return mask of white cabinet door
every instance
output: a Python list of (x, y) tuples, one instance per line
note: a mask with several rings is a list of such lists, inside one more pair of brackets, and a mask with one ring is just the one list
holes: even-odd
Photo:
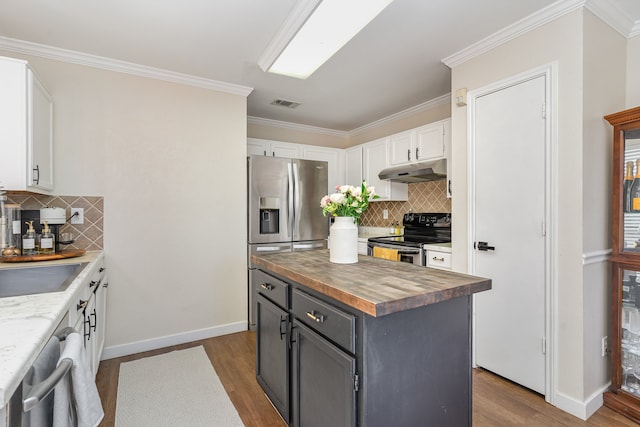
[(52, 101), (45, 88), (29, 67), (27, 62), (10, 58), (0, 57), (0, 119), (0, 181), (6, 190), (26, 191), (49, 194), (53, 189)]
[(445, 120), (400, 133), (389, 136), (390, 142), (390, 166), (393, 166), (421, 162), (445, 157), (445, 145), (444, 141), (445, 131)]
[(95, 370), (93, 371), (94, 377), (97, 373), (105, 341), (106, 331), (106, 305), (108, 282), (108, 278), (105, 276), (96, 293), (96, 310), (95, 327), (93, 349), (93, 366)]
[(327, 194), (334, 193), (337, 185), (343, 185), (344, 183), (343, 150), (333, 148), (316, 146), (304, 145), (302, 148), (302, 159), (325, 161), (328, 163), (328, 183)]
[(31, 100), (30, 109), (28, 116), (28, 128), (31, 132), (29, 136), (28, 151), (29, 164), (31, 165), (31, 173), (28, 171), (28, 185), (45, 190), (53, 190), (53, 137), (52, 132), (53, 104), (50, 96), (44, 87), (31, 70), (28, 70), (28, 96)]
[(387, 140), (383, 138), (366, 144), (363, 147), (363, 160), (364, 178), (368, 185), (374, 186), (376, 193), (381, 197), (379, 198), (388, 200), (390, 196), (390, 181), (384, 181), (378, 178), (378, 173), (387, 167)]
[(386, 180), (382, 180), (378, 177), (378, 173), (389, 166), (388, 155), (388, 144), (389, 140), (386, 137), (363, 145), (363, 164), (364, 178), (367, 182), (367, 184), (375, 187), (375, 192), (380, 196), (379, 201), (408, 201), (408, 185), (404, 183), (392, 182)]
[(389, 159), (390, 166), (400, 165), (410, 163), (414, 160), (415, 131), (408, 131), (393, 135), (390, 138)]
[(260, 155), (267, 156), (267, 142), (263, 140), (252, 139), (250, 137), (247, 141), (247, 156), (254, 155)]
[(290, 143), (278, 141), (267, 140), (252, 138), (247, 138), (247, 155), (260, 155), (276, 157), (294, 158), (297, 159), (301, 158), (301, 144)]
[(421, 127), (416, 130), (416, 141), (414, 153), (414, 158), (416, 162), (420, 162), (444, 157), (444, 125), (441, 121), (434, 124)]
[(363, 149), (362, 145), (357, 145), (359, 146), (352, 147), (345, 150), (345, 179), (344, 184), (356, 186), (361, 184), (364, 176), (363, 171)]
[(271, 144), (271, 155), (275, 157), (293, 158), (297, 159), (301, 158), (301, 152), (299, 144), (273, 141)]

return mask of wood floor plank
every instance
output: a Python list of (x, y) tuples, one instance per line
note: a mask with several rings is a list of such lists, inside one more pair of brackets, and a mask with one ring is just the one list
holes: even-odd
[[(286, 425), (264, 394), (255, 378), (255, 333), (246, 331), (104, 361), (101, 362), (96, 380), (106, 416), (99, 427), (111, 427), (115, 425), (115, 416), (119, 368), (121, 363), (171, 351), (202, 345), (228, 394), (246, 427), (285, 427)], [(601, 407), (589, 420), (583, 421), (545, 402), (544, 397), (487, 371), (481, 370), (473, 370), (473, 427), (509, 427), (513, 426), (570, 427), (586, 426), (593, 427), (638, 427), (635, 423), (605, 407)]]

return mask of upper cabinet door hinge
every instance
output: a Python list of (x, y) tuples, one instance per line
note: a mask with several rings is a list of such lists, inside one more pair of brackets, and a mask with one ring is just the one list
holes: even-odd
[(542, 104), (542, 118), (546, 118), (546, 103), (544, 104)]

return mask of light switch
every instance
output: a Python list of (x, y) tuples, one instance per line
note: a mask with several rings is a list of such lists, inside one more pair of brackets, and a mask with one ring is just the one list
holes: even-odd
[(388, 211), (389, 210), (385, 209), (383, 211), (383, 219), (388, 219), (389, 215), (388, 216)]
[(467, 89), (465, 88), (461, 88), (457, 90), (456, 89), (455, 97), (457, 106), (463, 106), (467, 105)]

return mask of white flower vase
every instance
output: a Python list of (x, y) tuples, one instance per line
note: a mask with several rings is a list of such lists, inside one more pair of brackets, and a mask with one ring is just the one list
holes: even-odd
[(330, 229), (329, 249), (330, 257), (330, 262), (343, 264), (358, 263), (358, 230), (353, 217), (346, 216), (342, 217), (339, 216), (334, 218), (334, 222)]

